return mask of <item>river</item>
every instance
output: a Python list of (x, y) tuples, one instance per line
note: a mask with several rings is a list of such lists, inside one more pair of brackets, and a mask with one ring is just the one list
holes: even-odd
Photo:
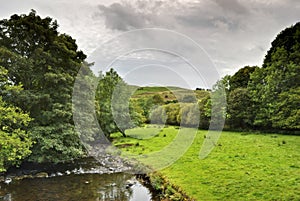
[[(20, 169), (11, 171), (6, 177), (6, 183), (2, 182), (0, 184), (0, 200), (11, 201), (103, 201), (142, 201), (159, 200), (156, 195), (152, 192), (150, 187), (145, 186), (136, 179), (135, 175), (123, 172), (115, 172), (111, 169), (100, 166), (95, 166), (95, 161), (91, 164), (89, 158), (89, 162), (83, 161), (76, 162), (72, 164), (66, 164), (49, 168), (41, 168), (41, 167), (29, 170), (34, 174), (40, 176), (32, 178), (26, 178), (20, 179)], [(29, 173), (23, 166), (22, 173)]]

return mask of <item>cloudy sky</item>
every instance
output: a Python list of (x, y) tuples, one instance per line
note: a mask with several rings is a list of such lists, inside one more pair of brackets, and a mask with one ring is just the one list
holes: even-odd
[(75, 0), (71, 1), (63, 0), (28, 0), (24, 1), (10, 0), (0, 0), (0, 18), (8, 18), (15, 13), (27, 13), (32, 9), (36, 10), (38, 15), (52, 17), (58, 21), (60, 32), (68, 34), (75, 38), (80, 49), (88, 55), (88, 60), (96, 62), (93, 71), (105, 70), (111, 67), (115, 68), (128, 83), (142, 85), (174, 85), (192, 88), (199, 87), (209, 88), (219, 78), (227, 74), (232, 74), (245, 65), (261, 65), (265, 54), (270, 47), (270, 43), (281, 30), (295, 23), (300, 20), (300, 0), (123, 0)]

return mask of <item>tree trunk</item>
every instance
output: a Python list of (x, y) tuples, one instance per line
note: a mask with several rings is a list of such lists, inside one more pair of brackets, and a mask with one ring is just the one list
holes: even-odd
[(120, 129), (119, 130), (123, 136), (123, 137), (127, 137), (125, 133), (126, 132)]

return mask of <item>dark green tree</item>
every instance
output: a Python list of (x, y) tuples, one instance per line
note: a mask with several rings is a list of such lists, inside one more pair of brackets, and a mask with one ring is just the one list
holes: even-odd
[(251, 79), (248, 86), (253, 102), (254, 100), (255, 109), (254, 113), (256, 114), (254, 121), (254, 125), (264, 129), (277, 129), (294, 130), (299, 128), (299, 106), (297, 106), (297, 102), (299, 103), (300, 99), (298, 91), (300, 86), (300, 62), (299, 64), (300, 56), (300, 25), (299, 23), (281, 32), (272, 43), (271, 49), (269, 50), (264, 62), (263, 68), (254, 70), (256, 71), (251, 74)]
[(230, 92), (229, 95), (227, 102), (227, 124), (228, 124), (230, 128), (237, 129), (247, 129), (251, 128), (253, 120), (253, 116), (252, 109), (253, 105), (249, 92), (246, 88), (236, 88), (236, 89)]
[(251, 66), (245, 66), (237, 71), (234, 75), (230, 77), (229, 84), (229, 91), (232, 91), (238, 88), (247, 88), (251, 73), (253, 73), (257, 67), (258, 66), (249, 67)]
[(271, 64), (272, 64), (274, 59), (272, 55), (277, 51), (277, 48), (283, 48), (288, 54), (288, 59), (293, 61), (295, 64), (299, 65), (300, 63), (300, 55), (299, 57), (300, 51), (300, 22), (299, 22), (294, 25), (285, 29), (278, 34), (275, 39), (271, 44), (271, 48), (268, 51), (265, 57), (263, 65), (264, 68)]
[(22, 84), (24, 90), (16, 97), (11, 96), (5, 98), (5, 101), (15, 104), (30, 114), (33, 119), (30, 125), (30, 131), (35, 142), (30, 159), (37, 162), (50, 161), (59, 162), (57, 161), (68, 160), (82, 156), (84, 152), (74, 127), (71, 104), (72, 96), (72, 90), (75, 78), (86, 56), (78, 48), (74, 39), (65, 34), (59, 34), (57, 30), (58, 26), (57, 22), (50, 17), (42, 18), (37, 15), (35, 11), (31, 11), (28, 15), (13, 15), (10, 19), (0, 20), (0, 65), (7, 69), (9, 80), (16, 85)]
[(298, 88), (292, 88), (279, 94), (278, 99), (274, 113), (274, 114), (271, 118), (273, 127), (279, 129), (296, 130), (300, 131), (300, 111), (299, 107), (300, 97), (300, 87), (296, 87)]

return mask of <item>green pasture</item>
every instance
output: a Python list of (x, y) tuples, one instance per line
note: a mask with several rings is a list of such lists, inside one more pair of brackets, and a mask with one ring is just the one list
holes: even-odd
[[(206, 130), (198, 130), (191, 145), (185, 153), (177, 160), (166, 168), (159, 170), (168, 180), (188, 195), (197, 200), (300, 200), (300, 137), (275, 134), (245, 133), (239, 132), (222, 132), (221, 136), (215, 147), (209, 155), (204, 159), (199, 159), (199, 152), (203, 142), (207, 134)], [(142, 128), (137, 128), (129, 130), (125, 133), (130, 137), (123, 138), (117, 133), (112, 135), (113, 139), (113, 143), (126, 153), (137, 155), (145, 155), (155, 153), (165, 153), (161, 151), (170, 145), (180, 135), (190, 135), (186, 133), (179, 133), (180, 128), (171, 126), (164, 128), (157, 125), (148, 125)], [(176, 148), (170, 149), (171, 155), (176, 155)], [(167, 157), (162, 155), (157, 160), (163, 160)]]

